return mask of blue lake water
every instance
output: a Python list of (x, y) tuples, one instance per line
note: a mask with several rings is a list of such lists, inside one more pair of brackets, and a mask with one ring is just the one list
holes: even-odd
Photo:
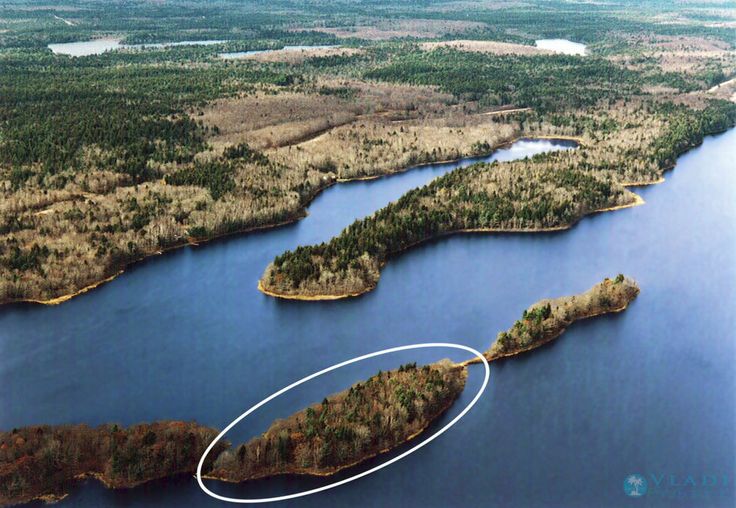
[[(140, 263), (111, 283), (56, 307), (20, 305), (0, 307), (0, 429), (40, 423), (131, 423), (164, 419), (194, 420), (220, 429), (255, 403), (293, 381), (342, 360), (392, 346), (431, 341), (456, 341), (482, 350), (528, 306), (539, 299), (584, 291), (601, 279), (622, 272), (637, 279), (643, 291), (626, 312), (575, 324), (561, 339), (530, 354), (492, 364), (491, 381), (485, 395), (463, 420), (433, 443), (395, 465), (338, 489), (292, 502), (288, 506), (494, 506), (565, 507), (678, 506), (733, 506), (736, 465), (736, 378), (734, 374), (736, 314), (736, 130), (730, 130), (682, 156), (664, 184), (638, 189), (647, 205), (585, 218), (570, 231), (544, 234), (460, 235), (439, 240), (403, 254), (386, 265), (377, 289), (359, 298), (332, 302), (286, 302), (264, 296), (255, 289), (259, 276), (275, 255), (295, 246), (327, 240), (351, 222), (457, 165), (435, 164), (383, 179), (337, 185), (323, 192), (309, 207), (310, 216), (290, 226), (183, 249)], [(322, 377), (279, 398), (241, 423), (227, 438), (238, 442), (266, 429), (269, 423), (373, 373), (406, 362), (466, 357), (450, 350), (417, 350), (365, 361)], [(201, 492), (192, 478), (184, 477), (125, 491), (109, 491), (91, 481), (76, 489), (60, 506), (224, 506)], [(625, 495), (622, 482), (632, 472), (655, 478), (717, 475), (731, 480), (727, 488), (679, 488), (681, 495), (712, 495), (704, 504), (687, 497), (669, 499), (677, 487), (654, 489), (635, 501)], [(237, 485), (212, 482), (210, 488), (227, 496), (259, 497), (284, 494), (324, 484), (333, 480), (285, 477)], [(474, 366), (462, 398), (436, 425), (443, 425), (470, 400), (482, 379), (482, 369)], [(521, 142), (493, 157), (507, 159), (554, 147), (552, 142)]]

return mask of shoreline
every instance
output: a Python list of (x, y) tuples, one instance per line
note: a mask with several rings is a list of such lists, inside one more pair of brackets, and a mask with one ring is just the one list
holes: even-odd
[[(702, 140), (687, 147), (678, 154), (675, 161), (661, 169), (662, 173), (658, 180), (643, 182), (618, 182), (634, 196), (634, 202), (626, 204), (613, 206), (587, 212), (568, 225), (533, 229), (521, 229), (509, 230), (488, 228), (464, 229), (446, 233), (442, 233), (431, 238), (414, 243), (392, 254), (396, 255), (422, 243), (434, 240), (457, 233), (538, 233), (563, 231), (573, 227), (588, 215), (624, 209), (646, 204), (645, 200), (635, 192), (628, 190), (628, 187), (640, 187), (664, 183), (666, 173), (675, 169), (678, 158), (693, 149), (702, 145), (706, 137), (718, 135), (736, 127), (732, 126), (716, 132), (705, 134)], [(350, 294), (332, 295), (317, 294), (313, 295), (291, 295), (277, 292), (272, 289), (267, 290), (263, 288), (259, 278), (258, 289), (266, 295), (286, 300), (305, 301), (337, 300), (360, 296), (371, 291), (376, 288), (380, 277), (380, 272), (377, 280), (372, 286), (363, 288), (359, 291)], [(553, 137), (537, 136), (532, 139), (568, 139), (577, 141), (577, 138), (561, 136)], [(383, 261), (379, 266), (379, 272), (385, 265), (387, 261)], [(516, 137), (511, 143), (523, 138)], [(500, 145), (494, 151), (504, 146)]]
[(515, 136), (499, 143), (493, 146), (489, 152), (483, 154), (473, 155), (466, 155), (454, 158), (438, 160), (403, 166), (399, 169), (386, 173), (346, 178), (336, 178), (335, 183), (347, 183), (359, 181), (369, 181), (404, 173), (412, 170), (434, 165), (456, 163), (466, 159), (483, 158), (492, 156), (496, 151), (507, 148), (519, 141), (526, 140), (550, 140), (571, 141), (576, 142), (579, 146), (583, 146), (583, 138), (564, 135), (555, 136), (549, 135), (515, 135)]
[[(31, 448), (21, 450), (19, 456), (37, 457), (49, 442), (61, 443), (62, 448), (82, 437), (96, 447), (83, 453), (63, 452), (55, 464), (53, 477), (45, 477), (45, 464), (33, 459), (27, 464), (10, 455), (2, 462), (5, 480), (15, 475), (28, 485), (20, 492), (5, 488), (0, 496), (0, 506), (12, 506), (39, 500), (48, 503), (57, 502), (72, 494), (88, 480), (95, 480), (107, 489), (125, 491), (156, 481), (182, 476), (197, 475), (201, 455), (217, 432), (194, 421), (159, 420), (148, 424), (140, 424), (127, 427), (121, 446), (133, 444), (126, 436), (136, 435), (139, 445), (146, 429), (158, 438), (149, 443), (142, 441), (148, 454), (160, 452), (163, 444), (168, 451), (160, 457), (143, 461), (132, 459), (132, 464), (141, 465), (142, 475), (131, 474), (128, 470), (114, 471), (116, 445), (106, 444), (105, 439), (117, 440), (116, 433), (124, 430), (110, 423), (93, 428), (85, 424), (52, 426), (46, 425), (29, 426), (2, 433), (4, 441), (17, 433), (18, 446), (31, 442)], [(330, 476), (394, 450), (418, 437), (432, 427), (435, 433), (441, 425), (438, 420), (460, 399), (467, 382), (469, 370), (446, 361), (443, 371), (451, 374), (451, 388), (431, 411), (424, 412), (409, 426), (385, 427), (384, 439), (367, 442), (367, 446), (344, 458), (341, 464), (338, 457), (331, 465), (320, 466), (315, 457), (312, 467), (304, 467), (298, 457), (295, 446), (287, 459), (266, 460), (261, 464), (255, 457), (246, 470), (243, 462), (216, 467), (217, 458), (224, 453), (233, 454), (247, 443), (236, 445), (226, 441), (215, 450), (215, 457), (210, 459), (202, 478), (240, 484), (254, 480), (286, 475), (296, 475), (320, 477)], [(168, 449), (170, 444), (181, 445), (193, 432), (198, 433), (201, 439), (192, 438), (194, 451), (179, 459), (179, 453)], [(393, 389), (391, 375), (383, 377), (384, 391)], [(177, 432), (180, 439), (167, 437), (169, 432)], [(354, 389), (352, 385), (341, 393), (347, 396)], [(294, 414), (298, 425), (303, 410)], [(268, 439), (271, 428), (259, 437)], [(319, 435), (315, 441), (317, 447), (323, 441)], [(163, 462), (173, 457), (176, 462)], [(358, 383), (368, 383), (373, 377)], [(89, 432), (83, 435), (74, 430)], [(397, 402), (392, 402), (393, 407), (399, 407)], [(209, 437), (201, 432), (211, 432)]]
[(124, 264), (112, 275), (97, 281), (92, 282), (76, 291), (48, 299), (35, 299), (31, 298), (23, 299), (13, 299), (0, 302), (0, 306), (11, 304), (35, 304), (53, 306), (63, 303), (77, 296), (81, 295), (115, 279), (124, 273), (127, 268), (153, 257), (186, 247), (197, 247), (202, 244), (237, 235), (251, 233), (292, 224), (308, 215), (306, 214), (291, 219), (270, 225), (256, 226), (230, 232), (222, 233), (213, 236), (202, 238), (187, 237), (183, 242), (175, 244), (137, 258)]
[(251, 481), (281, 476), (291, 475), (302, 476), (325, 477), (333, 476), (339, 472), (358, 465), (366, 461), (399, 447), (416, 438), (429, 428), (432, 424), (449, 410), (458, 398), (460, 394), (439, 410), (436, 416), (421, 428), (404, 439), (391, 447), (378, 450), (358, 460), (348, 464), (332, 468), (326, 471), (311, 471), (295, 469), (276, 473), (266, 473), (241, 480), (234, 480), (216, 476), (202, 475), (202, 479), (221, 481), (226, 483), (239, 484)]
[[(428, 242), (459, 234), (471, 234), (475, 233), (488, 234), (528, 234), (561, 232), (571, 229), (586, 217), (595, 214), (631, 208), (646, 204), (645, 200), (639, 195), (629, 190), (634, 197), (631, 203), (593, 210), (585, 213), (568, 225), (533, 228), (510, 229), (506, 228), (468, 228), (441, 233), (433, 237), (415, 242), (394, 253), (379, 265), (379, 272), (383, 269), (390, 258)], [(265, 295), (285, 300), (302, 301), (331, 301), (361, 296), (375, 289), (380, 279), (380, 272), (376, 282), (357, 291), (349, 293), (335, 294), (289, 294), (281, 293), (273, 289), (269, 289), (264, 286), (260, 278), (256, 288)]]
[(320, 294), (314, 295), (297, 295), (291, 296), (287, 295), (285, 296), (281, 294), (265, 288), (260, 279), (257, 285), (257, 289), (265, 295), (276, 298), (292, 300), (309, 301), (328, 301), (337, 300), (359, 296), (371, 290), (373, 288), (353, 293), (336, 295), (324, 295)]
[[(453, 406), (462, 392), (462, 388), (452, 399), (447, 401), (442, 407), (417, 430), (387, 447), (373, 450), (352, 462), (320, 471), (288, 467), (284, 471), (272, 472), (261, 472), (243, 479), (234, 479), (203, 474), (202, 479), (220, 481), (235, 484), (243, 484), (251, 481), (289, 475), (320, 477), (326, 477), (334, 475), (339, 472), (353, 467), (393, 450), (413, 440), (421, 435)], [(109, 480), (102, 471), (83, 471), (73, 476), (62, 488), (78, 488), (80, 483), (89, 480), (95, 480), (107, 489), (114, 490), (127, 490), (139, 487), (148, 483), (181, 475), (188, 475), (196, 472), (196, 464), (193, 470), (185, 469), (143, 480), (122, 482)], [(71, 495), (67, 490), (41, 494), (21, 500), (16, 504), (23, 504), (35, 501), (41, 501), (47, 504), (52, 504), (60, 501)], [(451, 368), (462, 368), (463, 386), (467, 380), (467, 369), (455, 365)]]
[[(414, 243), (392, 254), (392, 256), (400, 253), (426, 241), (431, 241), (451, 234), (480, 232), (489, 233), (505, 233), (548, 232), (568, 230), (574, 226), (587, 215), (629, 208), (645, 204), (644, 199), (636, 193), (629, 190), (634, 197), (634, 202), (623, 205), (617, 205), (587, 212), (568, 225), (547, 228), (508, 230), (496, 230), (489, 228), (458, 230), (448, 233), (442, 233), (431, 238)], [(267, 290), (263, 287), (259, 278), (258, 288), (266, 295), (287, 300), (302, 300), (307, 301), (334, 300), (360, 296), (375, 289), (380, 279), (380, 272), (378, 278), (372, 286), (368, 286), (354, 293), (337, 295), (291, 295), (277, 292), (272, 289)], [(704, 134), (703, 139), (684, 148), (676, 157), (674, 161), (661, 169), (661, 175), (657, 180), (641, 182), (617, 182), (628, 191), (629, 187), (640, 187), (664, 183), (666, 173), (675, 169), (679, 157), (702, 145), (707, 137), (721, 134), (736, 127), (731, 126), (721, 130)], [(575, 140), (582, 146), (578, 138), (561, 136), (552, 137), (544, 136), (536, 136), (532, 139), (548, 139)], [(379, 265), (379, 271), (385, 266), (386, 260)], [(511, 143), (523, 138), (516, 137)], [(492, 152), (504, 146), (499, 145)]]
[[(489, 354), (490, 349), (484, 353), (486, 360), (490, 363), (494, 361), (512, 357), (532, 350), (545, 345), (561, 337), (567, 330), (571, 326), (580, 321), (607, 314), (614, 314), (622, 312), (627, 309), (631, 302), (630, 301), (619, 307), (612, 309), (593, 313), (577, 319), (542, 341), (530, 345), (512, 352), (500, 354), (493, 356)], [(461, 367), (482, 363), (477, 357), (455, 364)]]
[[(116, 272), (99, 280), (93, 281), (77, 290), (47, 299), (39, 298), (16, 298), (0, 301), (0, 306), (11, 304), (59, 305), (113, 280), (124, 273), (127, 268), (151, 257), (188, 246), (195, 247), (201, 244), (228, 237), (272, 229), (292, 224), (308, 216), (308, 207), (320, 193), (339, 183), (348, 183), (358, 181), (368, 181), (403, 173), (429, 165), (451, 163), (474, 157), (488, 157), (500, 149), (505, 148), (522, 139), (557, 139), (565, 141), (575, 141), (582, 146), (582, 139), (564, 135), (556, 136), (535, 136), (529, 135), (514, 137), (495, 146), (486, 155), (468, 155), (446, 160), (428, 162), (402, 167), (396, 170), (375, 175), (351, 178), (335, 178), (328, 181), (322, 186), (316, 189), (307, 197), (293, 217), (280, 222), (249, 227), (202, 238), (188, 238), (184, 241), (141, 256), (123, 264), (113, 270)], [(362, 292), (357, 294), (329, 298), (329, 295), (316, 298), (291, 298), (307, 300), (334, 300), (364, 294)], [(279, 298), (285, 298), (277, 294), (261, 290), (265, 294)]]

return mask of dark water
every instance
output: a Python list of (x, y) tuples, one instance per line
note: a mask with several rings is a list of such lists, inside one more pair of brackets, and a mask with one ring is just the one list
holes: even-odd
[[(58, 307), (13, 306), (0, 309), (0, 428), (42, 423), (131, 423), (161, 419), (193, 419), (219, 429), (267, 395), (308, 374), (342, 360), (383, 348), (418, 342), (453, 340), (483, 350), (535, 300), (583, 291), (606, 276), (623, 272), (638, 279), (643, 292), (625, 313), (575, 324), (561, 339), (528, 355), (493, 364), (489, 388), (467, 417), (433, 443), (391, 467), (338, 489), (292, 502), (288, 506), (569, 506), (733, 506), (736, 465), (735, 336), (736, 322), (736, 130), (730, 130), (681, 157), (665, 184), (639, 189), (647, 205), (586, 218), (570, 231), (551, 234), (462, 235), (443, 239), (404, 254), (387, 265), (377, 289), (361, 298), (334, 302), (284, 302), (260, 295), (255, 284), (266, 264), (285, 248), (325, 240), (353, 221), (453, 166), (428, 166), (385, 179), (334, 186), (310, 205), (310, 217), (292, 226), (182, 250), (137, 265), (113, 282)], [(463, 357), (449, 350), (418, 350), (366, 361), (318, 379), (274, 401), (234, 430), (228, 438), (237, 442), (265, 429), (272, 418), (286, 415), (379, 369), (394, 368), (401, 362)], [(224, 504), (206, 497), (189, 477), (120, 492), (109, 491), (90, 481), (59, 506), (215, 506)], [(235, 486), (213, 483), (211, 488), (225, 495), (252, 497), (278, 495), (324, 484), (324, 480), (281, 478)], [(649, 479), (649, 494), (637, 500), (625, 496), (622, 482), (632, 472)], [(443, 425), (471, 399), (482, 378), (482, 369), (474, 366), (463, 398), (438, 425)], [(673, 487), (690, 476), (717, 475), (717, 487)], [(523, 155), (522, 144), (496, 155), (507, 158)], [(663, 486), (654, 490), (652, 476)]]

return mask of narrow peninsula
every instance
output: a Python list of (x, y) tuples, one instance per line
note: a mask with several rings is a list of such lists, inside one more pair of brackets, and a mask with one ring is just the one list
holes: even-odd
[[(542, 300), (534, 304), (523, 312), (521, 319), (517, 320), (509, 330), (499, 333), (496, 340), (484, 354), (489, 362), (502, 358), (516, 355), (534, 349), (559, 337), (576, 321), (609, 313), (622, 312), (638, 296), (640, 289), (634, 280), (619, 273), (614, 279), (607, 278), (587, 291), (577, 295)], [(466, 365), (481, 362), (477, 357), (462, 363)]]
[[(377, 287), (381, 269), (391, 258), (408, 249), (442, 236), (466, 232), (505, 232), (524, 233), (566, 230), (588, 214), (636, 206), (644, 201), (626, 187), (659, 182), (681, 153), (701, 143), (704, 136), (725, 130), (736, 123), (736, 104), (712, 101), (698, 111), (682, 107), (653, 107), (641, 103), (610, 109), (605, 118), (637, 127), (616, 129), (592, 144), (584, 142), (578, 149), (548, 153), (510, 162), (481, 163), (456, 169), (419, 188), (414, 189), (370, 216), (356, 221), (326, 243), (300, 247), (277, 256), (265, 269), (258, 286), (263, 293), (280, 298), (302, 300), (326, 300), (357, 296)], [(652, 125), (648, 133), (640, 130), (646, 124)], [(644, 114), (642, 109), (650, 108), (655, 114)]]

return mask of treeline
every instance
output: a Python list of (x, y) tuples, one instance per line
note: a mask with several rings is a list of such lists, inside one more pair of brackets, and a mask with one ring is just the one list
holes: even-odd
[[(192, 423), (165, 421), (122, 428), (116, 425), (103, 425), (94, 429), (85, 425), (35, 426), (0, 433), (0, 505), (18, 504), (40, 498), (53, 499), (62, 497), (78, 476), (95, 476), (110, 488), (128, 488), (151, 480), (194, 471), (206, 447), (217, 436), (217, 431)], [(227, 443), (218, 443), (212, 453), (213, 458), (227, 447)]]
[[(462, 100), (477, 100), (486, 105), (492, 106), (513, 104), (520, 107), (531, 107), (540, 113), (561, 112), (593, 106), (602, 101), (610, 103), (638, 93), (644, 85), (670, 86), (685, 92), (696, 90), (707, 85), (716, 75), (691, 76), (670, 72), (646, 72), (632, 70), (603, 58), (593, 56), (543, 55), (499, 55), (462, 51), (451, 48), (438, 48), (432, 51), (424, 51), (411, 46), (396, 47), (382, 58), (377, 58), (363, 74), (365, 78), (419, 85), (434, 85)], [(373, 52), (386, 51), (373, 48)]]
[[(423, 430), (449, 407), (464, 389), (467, 370), (444, 360), (437, 363), (420, 367), (411, 362), (394, 371), (382, 372), (283, 420), (278, 420), (262, 435), (234, 449), (225, 441), (219, 441), (207, 456), (202, 471), (205, 476), (237, 482), (284, 473), (328, 474), (396, 447)], [(0, 433), (0, 506), (22, 503), (37, 499), (50, 501), (62, 498), (77, 479), (88, 477), (97, 478), (109, 488), (129, 488), (151, 480), (194, 472), (205, 450), (218, 434), (216, 430), (191, 422), (163, 421), (124, 428), (109, 423), (93, 429), (85, 425), (33, 426)]]
[(446, 361), (417, 368), (416, 363), (403, 365), (398, 370), (379, 372), (374, 376), (285, 419), (276, 421), (264, 434), (230, 451), (223, 452), (217, 460), (208, 476), (234, 481), (238, 481), (285, 473), (328, 474), (397, 446), (425, 428), (453, 402), (464, 388), (466, 371)]
[(675, 105), (671, 103), (662, 103), (654, 106), (656, 112), (661, 115), (666, 115), (668, 119), (668, 125), (667, 132), (656, 140), (653, 149), (658, 164), (663, 168), (673, 165), (677, 157), (686, 150), (701, 143), (705, 136), (721, 132), (733, 126), (736, 122), (736, 104), (729, 101), (715, 100), (702, 111), (694, 111), (682, 105)]
[(455, 170), (423, 187), (410, 191), (398, 200), (368, 217), (355, 222), (327, 243), (308, 247), (301, 247), (278, 256), (264, 274), (261, 283), (267, 289), (279, 294), (310, 295), (312, 286), (316, 294), (335, 294), (332, 284), (341, 285), (348, 279), (354, 287), (348, 294), (372, 288), (377, 283), (379, 267), (391, 256), (411, 246), (437, 236), (455, 231), (479, 229), (494, 230), (516, 230), (550, 228), (567, 226), (589, 211), (619, 204), (630, 198), (621, 187), (608, 179), (583, 170), (555, 167), (554, 156), (550, 155), (535, 167), (519, 163), (506, 166), (481, 164)]
[(603, 59), (560, 55), (521, 56), (513, 55), (497, 55), (460, 51), (449, 48), (439, 48), (432, 51), (417, 50), (398, 54), (387, 64), (364, 73), (367, 78), (421, 85), (434, 85), (465, 100), (478, 100), (487, 105), (503, 105), (512, 104), (522, 107), (531, 107), (540, 112), (553, 111), (591, 106), (603, 99), (612, 101), (638, 91), (638, 74)]
[(228, 147), (224, 150), (222, 159), (216, 159), (203, 162), (195, 161), (193, 165), (179, 170), (165, 177), (166, 183), (172, 185), (194, 185), (207, 188), (213, 199), (217, 200), (225, 193), (234, 191), (236, 186), (233, 176), (238, 163), (253, 163), (261, 165), (267, 165), (271, 162), (262, 152), (251, 149), (247, 143), (242, 143), (238, 145)]

